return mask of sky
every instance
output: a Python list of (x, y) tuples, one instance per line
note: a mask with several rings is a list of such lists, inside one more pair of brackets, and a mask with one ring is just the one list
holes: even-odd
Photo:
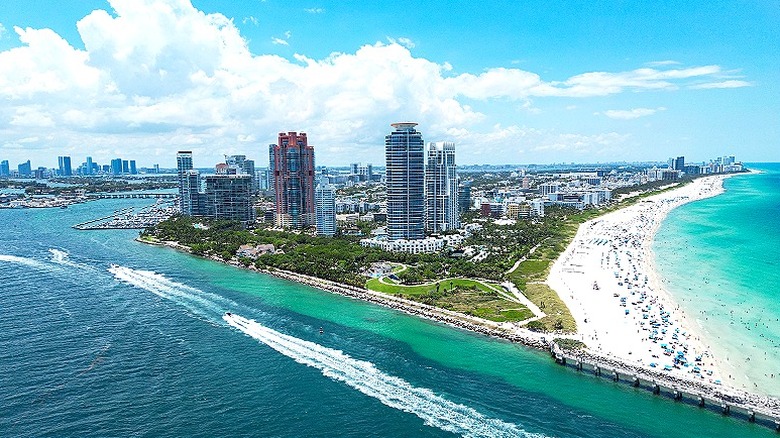
[(137, 160), (139, 166), (174, 167), (176, 150), (193, 150), (196, 167), (210, 167), (228, 154), (244, 154), (267, 166), (267, 147), (281, 131), (305, 132), (315, 149), (317, 165), (337, 166), (355, 162), (384, 163), (384, 137), (396, 121), (416, 121), (426, 141), (454, 141), (458, 164), (660, 161), (683, 154), (687, 161), (703, 161), (726, 153), (748, 162), (780, 160), (780, 1), (764, 0), (636, 2), (632, 1), (565, 0), (411, 2), (407, 1), (155, 0), (3, 0), (0, 4), (0, 160), (9, 159), (12, 168), (29, 158), (34, 166), (56, 167), (58, 155), (70, 155), (76, 165), (89, 156), (103, 164), (115, 157)]

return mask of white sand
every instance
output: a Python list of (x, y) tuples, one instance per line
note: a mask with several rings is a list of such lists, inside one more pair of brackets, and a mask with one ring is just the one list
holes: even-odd
[[(655, 272), (651, 247), (654, 236), (663, 219), (675, 207), (722, 193), (724, 174), (698, 179), (688, 185), (644, 199), (631, 206), (589, 221), (581, 225), (573, 241), (553, 265), (548, 282), (570, 309), (578, 325), (578, 338), (587, 344), (590, 349), (628, 362), (658, 370), (666, 369), (669, 374), (712, 382), (723, 379), (719, 370), (724, 368), (725, 363), (715, 358), (697, 331), (694, 319), (688, 319), (666, 290)], [(676, 361), (678, 352), (682, 353), (687, 367)]]

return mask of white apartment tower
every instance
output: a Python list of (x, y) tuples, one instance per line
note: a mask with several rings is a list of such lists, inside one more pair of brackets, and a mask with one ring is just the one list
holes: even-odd
[(456, 173), (455, 156), (455, 144), (451, 142), (429, 142), (426, 149), (426, 160), (425, 183), (426, 191), (425, 195), (426, 201), (426, 231), (434, 233), (458, 229), (460, 226), (458, 204), (458, 181)]
[(316, 227), (317, 235), (324, 236), (334, 236), (336, 231), (335, 187), (325, 184), (320, 184), (316, 186), (315, 193), (316, 217)]

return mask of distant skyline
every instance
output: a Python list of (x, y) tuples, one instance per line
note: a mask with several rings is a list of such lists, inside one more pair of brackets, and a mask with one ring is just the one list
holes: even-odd
[(193, 150), (197, 167), (209, 167), (228, 154), (244, 154), (266, 167), (269, 146), (281, 131), (305, 131), (316, 152), (316, 165), (344, 165), (351, 162), (384, 163), (384, 138), (391, 122), (416, 121), (425, 141), (455, 141), (458, 164), (649, 161), (684, 155), (687, 161), (699, 161), (730, 153), (745, 161), (780, 161), (780, 4), (773, 1), (638, 3), (577, 1), (553, 3), (543, 1), (421, 4), (401, 1), (355, 2), (318, 1), (312, 2), (184, 0), (86, 0), (71, 2), (5, 0), (0, 3), (0, 159), (15, 165), (30, 158), (35, 166), (57, 167), (57, 156), (72, 156), (74, 167), (88, 155), (102, 164), (117, 156), (135, 157), (140, 167), (175, 167), (176, 150)]

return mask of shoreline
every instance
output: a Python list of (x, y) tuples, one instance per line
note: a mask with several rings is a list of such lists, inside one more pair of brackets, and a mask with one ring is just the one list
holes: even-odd
[[(374, 291), (292, 272), (275, 269), (260, 269), (253, 266), (245, 266), (235, 260), (227, 261), (215, 256), (198, 257), (286, 280), (291, 281), (343, 296), (375, 304), (453, 327), (523, 345), (540, 351), (554, 353), (559, 347), (552, 341), (556, 338), (571, 338), (571, 336), (554, 333), (535, 332), (510, 323), (499, 323)], [(618, 357), (606, 355), (590, 350), (567, 351), (580, 360), (589, 362), (605, 369), (608, 368), (625, 376), (632, 376), (671, 388), (680, 388), (688, 393), (717, 400), (720, 403), (733, 405), (742, 409), (762, 414), (780, 421), (780, 399), (764, 396), (725, 386), (719, 386), (696, 381), (682, 377), (673, 376), (625, 361)], [(170, 248), (193, 255), (189, 248), (176, 242), (153, 241), (136, 238), (135, 240), (141, 243)]]
[(646, 198), (635, 204), (582, 223), (569, 245), (554, 263), (547, 282), (568, 306), (578, 325), (576, 339), (586, 343), (590, 352), (647, 370), (662, 370), (669, 377), (707, 386), (713, 386), (727, 392), (749, 394), (763, 399), (775, 406), (778, 398), (765, 394), (752, 393), (737, 387), (737, 379), (722, 370), (734, 368), (726, 361), (714, 355), (695, 318), (689, 317), (667, 289), (655, 266), (656, 255), (651, 251), (655, 235), (670, 211), (682, 205), (723, 194), (723, 180), (739, 174), (727, 174), (700, 178), (687, 185)]

